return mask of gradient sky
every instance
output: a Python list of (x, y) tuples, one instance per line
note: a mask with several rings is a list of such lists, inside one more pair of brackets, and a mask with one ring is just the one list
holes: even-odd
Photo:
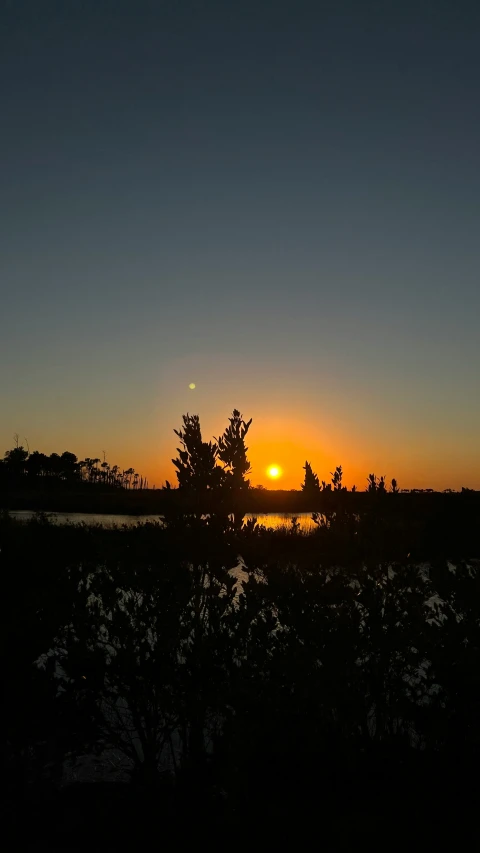
[(265, 467), (274, 461), (284, 468), (283, 488), (299, 487), (305, 457), (324, 480), (336, 464), (343, 464), (347, 484), (363, 488), (369, 472), (396, 477), (401, 487), (480, 487), (480, 2), (456, 0), (337, 0), (323, 1), (202, 0), (0, 0), (0, 452), (12, 446), (13, 432), (43, 452), (71, 450), (80, 457), (106, 454), (109, 462), (137, 468), (157, 484), (173, 476), (171, 462), (182, 412), (199, 412), (206, 440), (222, 431), (234, 406), (253, 419), (249, 440), (253, 484), (266, 483)]

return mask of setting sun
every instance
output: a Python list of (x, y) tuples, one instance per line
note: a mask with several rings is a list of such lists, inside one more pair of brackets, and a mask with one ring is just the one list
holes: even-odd
[(270, 478), (275, 479), (279, 478), (280, 477), (282, 472), (279, 466), (275, 465), (272, 465), (267, 468), (267, 474)]

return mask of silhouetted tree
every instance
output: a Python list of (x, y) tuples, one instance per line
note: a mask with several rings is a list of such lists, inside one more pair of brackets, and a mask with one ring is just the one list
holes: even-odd
[(386, 487), (386, 483), (385, 476), (382, 475), (379, 480), (377, 488), (378, 492), (382, 494), (386, 494), (387, 490)]
[(201, 429), (198, 415), (191, 415), (187, 414), (183, 418), (183, 427), (173, 432), (180, 438), (181, 447), (177, 449), (178, 457), (172, 461), (176, 469), (179, 488), (198, 492), (217, 488), (225, 482), (225, 475), (223, 469), (216, 464), (218, 453), (218, 447), (216, 443), (202, 441)]
[(342, 491), (344, 487), (342, 485), (343, 474), (342, 465), (336, 467), (335, 472), (331, 472), (333, 489), (335, 492)]
[(50, 476), (55, 477), (59, 477), (61, 473), (62, 467), (61, 458), (59, 454), (54, 452), (48, 458), (48, 472)]
[(93, 461), (90, 457), (86, 457), (80, 464), (82, 472), (84, 473), (85, 479), (89, 482), (93, 481), (92, 473), (93, 465)]
[(22, 445), (18, 445), (11, 450), (6, 451), (5, 454), (4, 463), (8, 471), (15, 476), (22, 476), (25, 472), (25, 467), (28, 456), (28, 452)]
[(38, 451), (33, 451), (28, 458), (26, 464), (26, 470), (29, 477), (41, 477), (46, 475), (49, 470), (49, 464), (47, 455)]
[(317, 495), (320, 489), (318, 476), (313, 471), (310, 463), (306, 460), (303, 470), (305, 470), (305, 475), (303, 484), (301, 486), (302, 491), (310, 496)]
[(60, 467), (61, 477), (66, 480), (73, 480), (77, 478), (79, 474), (79, 464), (76, 455), (70, 452), (65, 451), (60, 458)]
[(109, 478), (110, 467), (108, 462), (104, 459), (105, 460), (101, 463), (102, 475), (102, 479), (104, 483), (107, 483)]
[(131, 488), (132, 480), (133, 475), (134, 477), (134, 469), (131, 467), (124, 472), (126, 486), (129, 490)]
[(227, 482), (234, 490), (249, 488), (250, 482), (244, 478), (251, 469), (247, 456), (248, 449), (245, 445), (245, 439), (252, 421), (245, 422), (239, 410), (234, 409), (232, 415), (229, 419), (229, 424), (222, 436), (216, 439), (218, 449), (217, 457), (223, 465), (227, 478)]

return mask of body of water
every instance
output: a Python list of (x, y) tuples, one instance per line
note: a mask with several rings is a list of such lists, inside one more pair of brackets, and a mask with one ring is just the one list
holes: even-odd
[[(162, 518), (159, 514), (149, 515), (139, 515), (92, 513), (69, 513), (54, 512), (45, 514), (53, 523), (62, 524), (100, 524), (104, 526), (134, 526), (140, 523), (162, 523)], [(315, 528), (311, 513), (266, 513), (257, 515), (245, 514), (244, 522), (255, 517), (259, 525), (276, 529), (291, 528), (291, 519), (296, 517), (302, 531), (309, 531)], [(24, 510), (26, 511), (11, 511), (9, 515), (20, 520), (27, 520), (35, 516), (36, 512)]]

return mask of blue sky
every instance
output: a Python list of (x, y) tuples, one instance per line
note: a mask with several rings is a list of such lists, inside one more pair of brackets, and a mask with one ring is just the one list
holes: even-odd
[(169, 461), (175, 446), (172, 430), (185, 410), (199, 411), (207, 434), (219, 432), (233, 405), (254, 416), (251, 444), (258, 482), (269, 459), (268, 436), (275, 423), (276, 456), (297, 431), (296, 445), (285, 449), (288, 488), (302, 476), (295, 467), (306, 453), (319, 467), (347, 459), (354, 478), (382, 466), (409, 485), (480, 486), (479, 276), (480, 246), (480, 7), (474, 2), (161, 2), (27, 2), (1, 5), (0, 72), (2, 103), (0, 224), (1, 230), (0, 451), (17, 431), (40, 449), (99, 455), (146, 470), (157, 483), (170, 474)]

